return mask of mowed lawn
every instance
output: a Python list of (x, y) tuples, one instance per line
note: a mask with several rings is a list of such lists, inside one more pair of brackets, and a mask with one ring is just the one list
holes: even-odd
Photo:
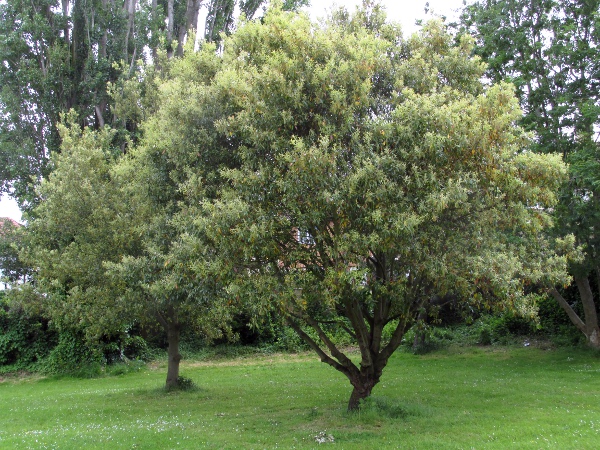
[(315, 448), (370, 449), (402, 448), (411, 449), (600, 449), (600, 356), (594, 352), (578, 349), (543, 350), (535, 348), (497, 348), (493, 347), (444, 351), (421, 356), (400, 352), (393, 357), (373, 395), (374, 400), (359, 413), (350, 414), (345, 411), (351, 387), (343, 376), (310, 354), (260, 356), (209, 362), (183, 362), (182, 375), (191, 378), (198, 386), (196, 390), (166, 393), (162, 388), (166, 369), (162, 363), (134, 373), (94, 379), (50, 378), (8, 378), (0, 382), (0, 449), (168, 449), (173, 448), (210, 449)]

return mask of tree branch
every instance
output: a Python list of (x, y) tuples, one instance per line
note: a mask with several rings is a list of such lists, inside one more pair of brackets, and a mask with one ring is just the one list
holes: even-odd
[(569, 304), (559, 292), (555, 288), (551, 288), (549, 292), (555, 299), (568, 315), (572, 323), (581, 331), (585, 334), (586, 330), (585, 324)]
[(301, 329), (297, 322), (288, 317), (287, 322), (294, 330), (319, 356), (322, 362), (326, 363), (333, 367), (337, 370), (343, 373), (349, 377), (351, 372), (347, 367), (339, 363), (332, 358), (324, 352), (316, 342)]

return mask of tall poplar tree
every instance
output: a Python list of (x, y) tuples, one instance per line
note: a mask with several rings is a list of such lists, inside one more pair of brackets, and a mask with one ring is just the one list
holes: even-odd
[[(205, 36), (208, 41), (219, 40), (221, 32), (230, 33), (234, 27), (234, 13), (237, 7), (249, 18), (254, 16), (267, 1), (207, 0), (118, 0), (7, 0), (0, 3), (0, 192), (9, 193), (23, 206), (37, 202), (34, 186), (51, 172), (50, 154), (60, 151), (61, 139), (57, 129), (61, 114), (74, 108), (82, 127), (88, 126), (97, 129), (105, 125), (122, 130), (115, 138), (125, 142), (122, 135), (137, 131), (138, 123), (119, 117), (112, 106), (106, 83), (143, 76), (138, 70), (138, 62), (148, 59), (148, 54), (157, 62), (159, 50), (164, 49), (169, 56), (181, 56), (189, 31), (197, 33), (200, 8), (205, 7), (208, 12)], [(286, 7), (294, 9), (306, 4), (307, 0), (287, 0)]]

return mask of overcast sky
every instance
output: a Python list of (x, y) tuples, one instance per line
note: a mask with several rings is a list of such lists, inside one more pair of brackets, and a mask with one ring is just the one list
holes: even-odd
[[(430, 11), (439, 16), (444, 16), (450, 19), (457, 17), (456, 11), (461, 8), (463, 4), (463, 0), (382, 0), (381, 3), (385, 6), (389, 20), (400, 22), (403, 26), (404, 33), (411, 33), (416, 31), (415, 20), (420, 19), (426, 19), (425, 6), (428, 2)], [(311, 0), (310, 14), (312, 18), (316, 18), (325, 16), (327, 11), (331, 10), (333, 5), (344, 6), (351, 11), (358, 5), (362, 4), (362, 0)]]
[[(463, 0), (415, 0), (383, 0), (381, 3), (385, 5), (388, 17), (391, 20), (402, 23), (404, 33), (408, 34), (416, 31), (415, 20), (427, 18), (424, 11), (426, 3), (428, 3), (430, 11), (439, 16), (444, 16), (451, 20), (457, 16), (456, 11), (462, 7)], [(310, 16), (314, 19), (325, 16), (329, 10), (330, 11), (334, 5), (340, 6), (344, 6), (352, 12), (357, 5), (361, 4), (362, 0), (311, 0), (312, 6), (308, 9)], [(15, 202), (3, 196), (0, 201), (0, 217), (10, 217), (19, 221), (21, 220), (21, 214)]]

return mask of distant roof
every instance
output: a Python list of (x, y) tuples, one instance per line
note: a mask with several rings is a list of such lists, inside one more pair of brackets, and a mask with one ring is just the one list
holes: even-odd
[(17, 228), (22, 226), (21, 225), (21, 224), (14, 220), (14, 219), (6, 217), (0, 217), (0, 230), (6, 226), (8, 224), (9, 224)]

